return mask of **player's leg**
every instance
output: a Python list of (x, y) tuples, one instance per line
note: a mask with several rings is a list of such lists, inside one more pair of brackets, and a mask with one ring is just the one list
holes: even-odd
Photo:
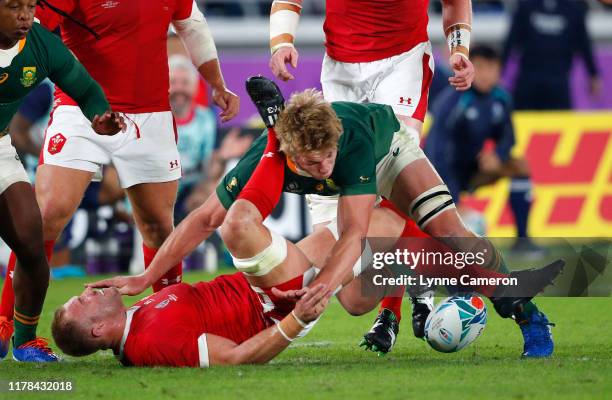
[[(13, 352), (16, 359), (22, 361), (56, 361), (57, 357), (40, 341), (36, 340), (36, 329), (44, 300), (49, 279), (49, 268), (44, 255), (40, 212), (27, 175), (11, 143), (10, 136), (0, 137), (0, 222), (0, 235), (11, 249), (12, 271), (8, 271), (3, 292), (2, 316), (0, 316), (0, 359), (6, 356), (14, 325)], [(15, 270), (15, 264), (18, 259), (20, 265)]]
[[(164, 241), (173, 230), (173, 212), (177, 194), (178, 180), (181, 176), (180, 156), (176, 144), (176, 130), (171, 112), (155, 112), (153, 113), (126, 114), (127, 130), (121, 143), (112, 149), (111, 160), (118, 174), (121, 187), (125, 189), (131, 203), (136, 224), (143, 238), (143, 252), (145, 269), (149, 266)], [(164, 287), (181, 281), (182, 273), (182, 262), (176, 265), (153, 285), (153, 289), (156, 293)]]
[[(78, 107), (66, 107), (62, 106), (55, 110), (45, 138), (45, 143), (41, 152), (41, 164), (37, 170), (36, 199), (42, 216), (44, 248), (48, 259), (50, 259), (54, 242), (76, 209), (93, 174), (99, 167), (94, 163), (84, 161), (85, 155), (99, 156), (98, 149), (82, 142), (78, 136), (96, 135), (91, 130), (90, 123), (81, 113)], [(12, 276), (17, 262), (17, 258), (13, 253), (9, 260), (7, 275), (2, 292), (2, 301), (0, 305), (0, 317), (9, 320), (13, 319), (14, 298)]]
[[(408, 127), (408, 131), (419, 143), (427, 107), (429, 90), (433, 78), (434, 64), (431, 45), (429, 42), (423, 42), (406, 52), (391, 58), (370, 63), (370, 67), (378, 70), (376, 83), (372, 90), (370, 101), (390, 105), (393, 109), (396, 117)], [(424, 328), (427, 317), (433, 308), (433, 291), (427, 287), (410, 287), (409, 292), (412, 305), (412, 325), (414, 335), (421, 339), (424, 335)], [(390, 310), (400, 321), (401, 317), (401, 306), (403, 297), (399, 296), (384, 297), (381, 303), (381, 315), (385, 309)], [(413, 222), (407, 222), (407, 229), (415, 228)], [(378, 318), (373, 326), (379, 326)]]
[[(424, 231), (443, 242), (453, 250), (487, 253), (483, 267), (505, 273), (509, 272), (499, 251), (487, 239), (478, 237), (465, 228), (456, 211), (450, 194), (435, 170), (415, 143), (406, 136), (396, 135), (392, 147), (397, 146), (400, 150), (398, 156), (389, 159), (380, 172), (386, 172), (380, 183), (383, 193), (390, 189), (390, 197), (393, 203), (406, 214), (411, 216)], [(524, 326), (531, 324), (538, 333), (532, 336), (539, 338), (531, 341), (527, 333), (524, 354), (539, 356), (552, 353), (552, 340), (548, 331), (547, 321), (532, 301), (525, 302), (525, 298), (519, 299), (501, 297), (492, 299), (496, 309), (503, 317), (513, 317)], [(561, 270), (552, 268), (550, 282)]]
[[(126, 189), (131, 204), (136, 225), (143, 238), (143, 248), (145, 263), (145, 268), (149, 266), (158, 250), (174, 228), (173, 213), (178, 185), (178, 180), (169, 182), (137, 184)], [(181, 281), (182, 273), (182, 263), (178, 263), (157, 282), (153, 286), (153, 291), (157, 292), (167, 286)]]
[(3, 222), (0, 226), (0, 235), (14, 253), (18, 263), (13, 273), (14, 307), (14, 320), (13, 353), (15, 359), (21, 361), (36, 361), (40, 362), (57, 361), (58, 357), (49, 349), (42, 339), (36, 340), (36, 331), (49, 282), (49, 267), (44, 253), (41, 217), (31, 185), (25, 182), (14, 183), (0, 195), (0, 218)]

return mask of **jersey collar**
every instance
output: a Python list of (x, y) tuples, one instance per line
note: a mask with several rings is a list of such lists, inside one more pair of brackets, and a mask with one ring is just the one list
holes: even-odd
[(134, 313), (141, 307), (139, 306), (134, 306), (126, 310), (126, 321), (122, 339), (120, 345), (119, 353), (116, 358), (120, 361), (123, 357), (124, 346), (127, 340), (129, 333)]
[(8, 49), (0, 49), (0, 67), (5, 68), (11, 65), (14, 58), (22, 51), (25, 46), (27, 38), (23, 38), (16, 43), (12, 48)]

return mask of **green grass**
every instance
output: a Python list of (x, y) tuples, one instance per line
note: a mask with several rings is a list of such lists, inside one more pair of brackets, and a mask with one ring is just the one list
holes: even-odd
[[(374, 316), (351, 317), (342, 310), (337, 302), (332, 303), (318, 325), (307, 337), (296, 342), (269, 365), (259, 366), (215, 367), (207, 370), (158, 368), (142, 369), (121, 367), (110, 352), (101, 352), (96, 355), (79, 359), (67, 357), (64, 362), (53, 365), (18, 364), (9, 359), (0, 362), (0, 380), (72, 380), (76, 388), (70, 393), (42, 394), (10, 393), (0, 391), (0, 399), (20, 399), (43, 396), (50, 397), (94, 399), (188, 398), (209, 399), (297, 399), (310, 398), (359, 399), (363, 398), (396, 399), (549, 399), (612, 399), (612, 322), (611, 318), (612, 298), (542, 298), (537, 303), (558, 326), (553, 329), (557, 349), (553, 358), (544, 360), (521, 360), (522, 339), (519, 330), (512, 321), (499, 319), (492, 311), (482, 336), (471, 346), (456, 354), (444, 354), (433, 351), (427, 344), (412, 337), (407, 301), (403, 310), (405, 319), (395, 350), (384, 358), (357, 348), (361, 334), (369, 328)], [(50, 320), (54, 309), (68, 298), (81, 290), (84, 280), (71, 279), (52, 282), (39, 331), (41, 335), (49, 337)], [(203, 278), (199, 273), (186, 276), (188, 282)]]

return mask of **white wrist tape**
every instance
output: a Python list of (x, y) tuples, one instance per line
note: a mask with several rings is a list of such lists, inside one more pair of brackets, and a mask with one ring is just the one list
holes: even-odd
[(303, 322), (300, 318), (298, 318), (293, 309), (291, 312), (291, 314), (292, 316), (301, 327), (302, 325), (302, 328), (306, 328), (307, 327), (307, 323)]
[(271, 9), (270, 20), (270, 48), (272, 53), (282, 47), (293, 47), (294, 40), (296, 35), (301, 9), (301, 1), (277, 1), (273, 2)]
[(468, 24), (458, 23), (449, 27), (446, 31), (447, 38), (447, 42), (451, 55), (458, 52), (467, 56), (469, 52), (471, 33), (471, 26)]
[(192, 61), (196, 67), (200, 67), (204, 63), (218, 58), (215, 44), (211, 32), (204, 16), (198, 8), (194, 0), (192, 7), (192, 12), (189, 18), (182, 20), (176, 20), (172, 22), (178, 35), (182, 40), (191, 56)]
[(291, 342), (293, 342), (294, 339), (290, 338), (289, 337), (282, 329), (280, 325), (280, 323), (279, 323), (275, 325), (281, 335), (288, 341)]

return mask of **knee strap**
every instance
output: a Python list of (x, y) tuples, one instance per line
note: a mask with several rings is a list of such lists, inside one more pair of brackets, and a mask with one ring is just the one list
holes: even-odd
[(424, 192), (415, 199), (410, 206), (410, 216), (422, 230), (431, 221), (441, 213), (446, 210), (455, 207), (452, 197), (446, 185), (442, 184), (434, 187)]
[(262, 276), (267, 274), (285, 260), (287, 256), (287, 244), (285, 239), (281, 236), (271, 231), (272, 243), (265, 249), (258, 254), (250, 258), (242, 259), (232, 257), (234, 265), (238, 270), (246, 275), (255, 276)]

